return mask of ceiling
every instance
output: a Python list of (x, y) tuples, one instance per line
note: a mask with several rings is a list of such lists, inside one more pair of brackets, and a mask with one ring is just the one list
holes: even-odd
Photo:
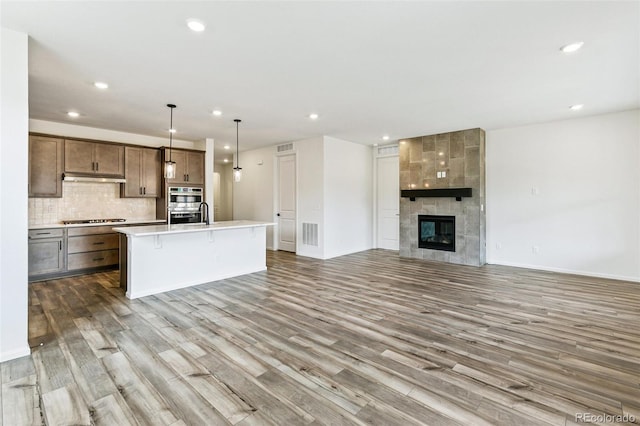
[[(478, 127), (489, 130), (640, 107), (640, 3), (636, 1), (430, 2), (376, 1), (366, 2), (124, 1), (1, 1), (1, 26), (29, 34), (30, 118), (164, 137), (170, 124), (167, 103), (178, 104), (174, 114), (175, 138), (192, 141), (215, 138), (217, 159), (229, 154), (221, 146), (236, 143), (235, 118), (240, 118), (240, 151), (323, 135), (365, 144), (384, 143), (381, 136), (388, 135), (391, 141), (406, 137)], [(558, 48), (574, 41), (584, 41), (584, 48), (572, 54), (563, 54)], [(206, 31), (195, 34), (185, 24), (190, 17), (206, 23)], [(108, 82), (108, 90), (95, 89), (94, 81)], [(75, 120), (65, 116), (70, 109), (81, 113)], [(569, 105), (585, 104), (581, 111), (570, 111)], [(307, 117), (313, 112), (320, 115), (315, 122)], [(223, 111), (219, 118), (212, 115), (214, 108)]]

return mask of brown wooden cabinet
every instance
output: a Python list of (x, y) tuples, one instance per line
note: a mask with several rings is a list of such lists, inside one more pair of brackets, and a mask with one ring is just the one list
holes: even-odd
[(119, 241), (118, 234), (111, 230), (112, 226), (96, 226), (92, 227), (68, 228), (68, 271), (83, 269), (117, 265), (119, 260)]
[(204, 170), (204, 160), (205, 156), (203, 152), (186, 151), (186, 177), (188, 183), (197, 184), (204, 184), (204, 179), (205, 175)]
[(127, 146), (125, 149), (125, 177), (127, 181), (122, 187), (121, 192), (121, 197), (138, 198), (145, 197), (152, 198), (160, 197), (160, 175), (161, 171), (160, 158), (160, 151), (157, 149)]
[(64, 148), (65, 162), (64, 171), (68, 173), (77, 173), (89, 175), (102, 175), (118, 177), (124, 176), (124, 145), (119, 145), (95, 142), (72, 140), (67, 139), (64, 143)]
[(60, 272), (65, 271), (65, 258), (64, 229), (58, 228), (40, 229), (30, 230), (28, 236), (29, 240), (28, 247), (28, 273), (30, 277), (35, 276)]
[(36, 197), (57, 198), (62, 197), (62, 174), (64, 161), (63, 154), (64, 141), (60, 138), (37, 136), (29, 136), (29, 183), (28, 185), (29, 197)]
[(176, 177), (173, 179), (166, 179), (166, 182), (170, 184), (191, 184), (204, 185), (204, 160), (205, 156), (203, 151), (191, 151), (175, 149), (171, 149), (171, 155), (166, 147), (163, 151), (163, 161), (168, 161), (170, 157), (176, 164)]

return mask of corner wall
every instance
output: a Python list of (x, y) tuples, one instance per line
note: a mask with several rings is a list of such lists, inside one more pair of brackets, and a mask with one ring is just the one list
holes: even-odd
[(629, 280), (640, 281), (640, 110), (629, 111), (492, 131), (487, 132), (487, 240), (488, 262), (498, 264)]
[[(296, 187), (297, 209), (296, 254), (321, 259), (325, 259), (325, 217), (324, 213), (325, 205), (325, 198), (324, 177), (325, 173), (324, 150), (324, 141), (322, 137), (318, 137), (295, 142), (297, 183)], [(318, 224), (318, 236), (317, 245), (303, 244), (303, 223)]]
[(325, 244), (324, 259), (330, 258), (347, 254), (371, 249), (373, 245), (372, 234), (373, 221), (372, 204), (373, 197), (372, 184), (372, 151), (371, 147), (329, 137), (324, 137), (324, 154), (325, 174), (324, 178)]
[[(286, 152), (296, 155), (296, 184), (297, 206), (296, 255), (325, 259), (372, 248), (372, 230), (371, 148), (350, 142), (328, 137), (318, 137), (293, 142), (294, 150)], [(233, 203), (234, 219), (260, 220), (276, 222), (275, 212), (277, 179), (276, 175), (277, 147), (273, 146), (241, 153), (242, 181), (234, 184)], [(318, 238), (317, 245), (303, 244), (302, 223), (318, 224)], [(268, 226), (268, 248), (276, 247), (277, 228)]]
[(1, 101), (0, 116), (1, 127), (0, 136), (0, 362), (29, 355), (28, 334), (28, 202), (27, 174), (28, 166), (28, 134), (29, 128), (28, 113), (28, 35), (1, 28), (0, 69), (0, 97)]

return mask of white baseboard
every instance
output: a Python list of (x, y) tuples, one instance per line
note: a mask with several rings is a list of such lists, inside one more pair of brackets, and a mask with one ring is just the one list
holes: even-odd
[(640, 277), (626, 276), (622, 275), (606, 274), (597, 273), (585, 271), (576, 270), (535, 265), (512, 262), (495, 262), (487, 259), (487, 263), (493, 265), (498, 265), (522, 268), (545, 271), (576, 275), (598, 278), (610, 279), (624, 281), (636, 282), (640, 283)]
[(19, 348), (7, 351), (0, 352), (0, 363), (3, 362), (31, 355), (30, 347), (27, 344), (26, 346)]

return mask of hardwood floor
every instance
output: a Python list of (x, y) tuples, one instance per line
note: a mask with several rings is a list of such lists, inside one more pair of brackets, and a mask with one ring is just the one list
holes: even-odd
[[(0, 364), (2, 426), (29, 424), (68, 425), (345, 425), (349, 424), (402, 425), (564, 425), (598, 421), (640, 422), (640, 284), (496, 266), (477, 268), (399, 258), (393, 251), (373, 250), (324, 261), (305, 258), (282, 252), (268, 252), (268, 271), (130, 301), (119, 288), (117, 271), (31, 284), (29, 323), (32, 356)], [(586, 414), (625, 418), (591, 418)]]

